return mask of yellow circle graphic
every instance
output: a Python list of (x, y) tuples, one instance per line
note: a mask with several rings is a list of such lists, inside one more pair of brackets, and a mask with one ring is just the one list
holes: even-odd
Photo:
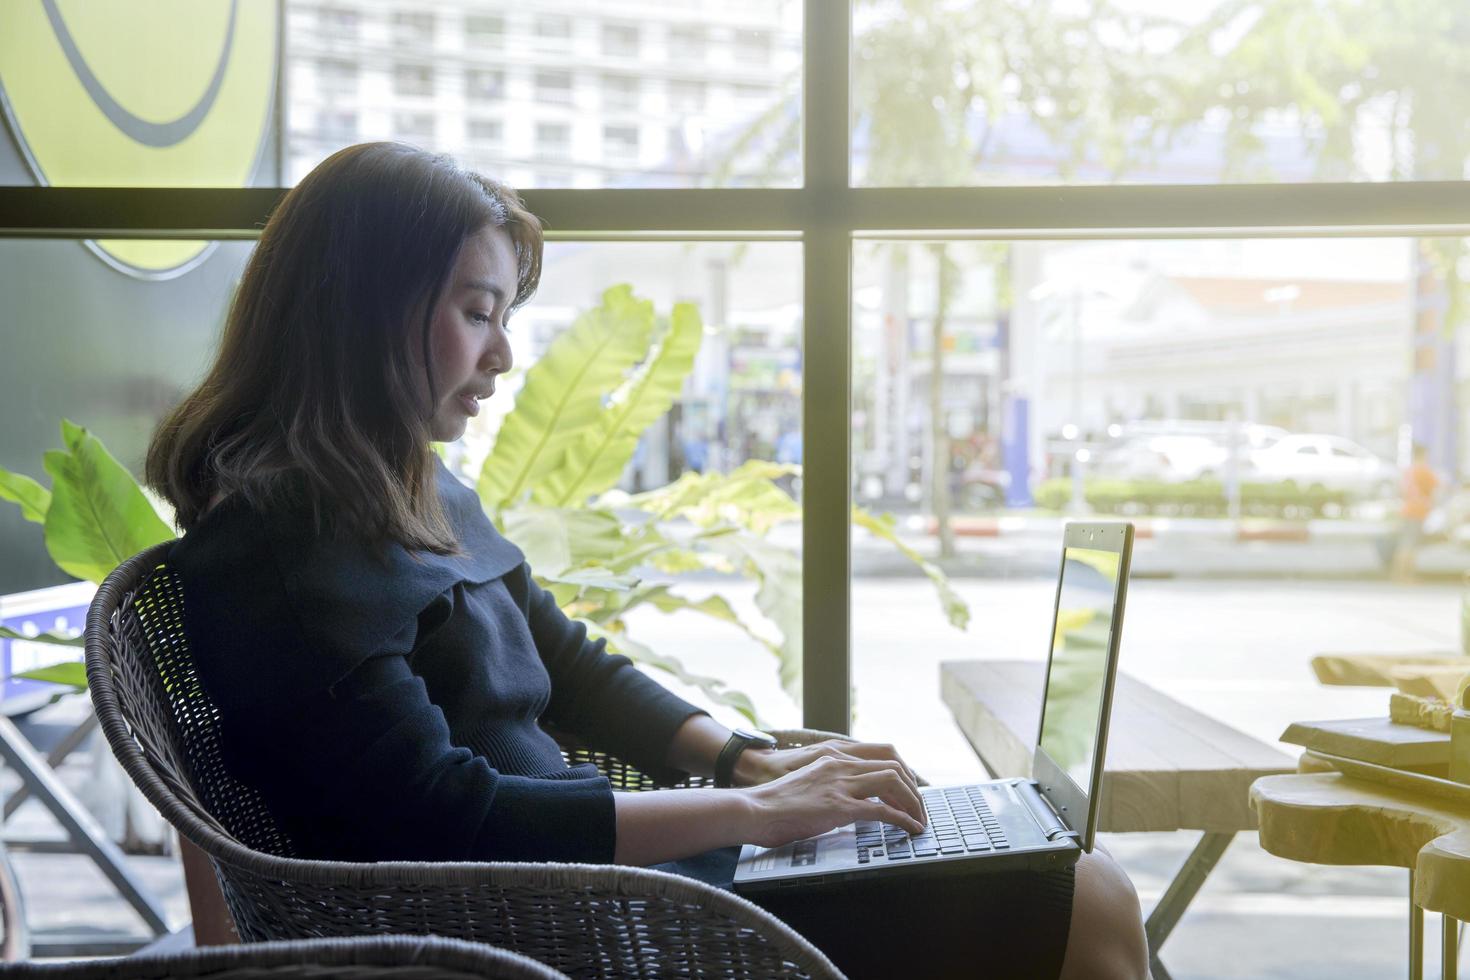
[[(172, 186), (245, 187), (261, 152), (275, 92), (278, 6), (276, 0), (6, 0), (0, 8), (0, 103), (39, 183), (55, 186)], [(154, 275), (183, 269), (205, 250), (206, 242), (113, 240), (96, 243), (114, 265)]]

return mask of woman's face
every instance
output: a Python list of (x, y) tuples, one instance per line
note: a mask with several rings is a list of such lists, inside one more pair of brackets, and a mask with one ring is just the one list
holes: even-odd
[(467, 238), (446, 286), (439, 297), (430, 327), (429, 347), (437, 398), (430, 424), (432, 440), (450, 442), (463, 435), (469, 418), (479, 412), (478, 402), (494, 393), (494, 377), (512, 368), (512, 356), (505, 327), (509, 308), (517, 292), (518, 266), (511, 238), (503, 229), (488, 228)]

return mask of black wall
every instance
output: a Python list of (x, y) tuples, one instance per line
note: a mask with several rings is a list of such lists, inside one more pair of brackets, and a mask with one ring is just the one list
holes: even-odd
[[(92, 431), (139, 479), (149, 434), (161, 414), (204, 374), (213, 353), (229, 298), (254, 243), (219, 242), (203, 262), (178, 278), (147, 282), (112, 268), (79, 241), (0, 239), (0, 465), (51, 486), (43, 465), (43, 452), (61, 447), (60, 422), (64, 416)], [(48, 558), (40, 526), (23, 520), (17, 506), (0, 499), (0, 595), (72, 581)], [(15, 186), (36, 183), (9, 131), (0, 124), (0, 184)], [(274, 146), (266, 145), (254, 183), (274, 184)]]

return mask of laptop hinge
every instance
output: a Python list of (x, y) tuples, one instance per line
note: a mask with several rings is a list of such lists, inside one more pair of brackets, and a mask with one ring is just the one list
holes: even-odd
[(1061, 837), (1069, 837), (1075, 840), (1080, 840), (1080, 835), (1068, 827), (1034, 782), (1025, 782), (1020, 787), (1020, 797), (1030, 810), (1049, 841), (1054, 841)]

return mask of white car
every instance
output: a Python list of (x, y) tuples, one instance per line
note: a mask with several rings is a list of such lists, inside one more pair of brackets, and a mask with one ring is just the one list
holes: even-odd
[[(1099, 474), (1125, 479), (1157, 479), (1173, 482), (1207, 479), (1224, 481), (1228, 474), (1230, 452), (1226, 441), (1233, 438), (1236, 442), (1235, 457), (1241, 479), (1250, 478), (1251, 452), (1268, 446), (1286, 434), (1285, 430), (1270, 426), (1246, 424), (1231, 433), (1226, 423), (1176, 423), (1140, 423), (1124, 427), (1126, 441), (1104, 452), (1098, 466)], [(1185, 430), (1153, 433), (1149, 429), (1171, 424)]]
[(1255, 471), (1247, 478), (1255, 480), (1291, 482), (1304, 489), (1319, 488), (1345, 492), (1360, 498), (1383, 499), (1394, 497), (1399, 491), (1399, 472), (1392, 464), (1348, 439), (1327, 434), (1290, 434), (1282, 437), (1269, 446), (1251, 453), (1251, 463)]
[(1157, 480), (1176, 482), (1192, 480), (1223, 465), (1227, 453), (1224, 446), (1207, 437), (1192, 435), (1160, 435), (1130, 439), (1101, 453), (1095, 471), (1100, 475), (1118, 479)]

